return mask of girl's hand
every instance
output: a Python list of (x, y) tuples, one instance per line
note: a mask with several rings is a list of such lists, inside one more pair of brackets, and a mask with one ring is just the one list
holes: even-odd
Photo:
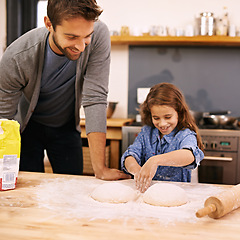
[(149, 186), (150, 186), (152, 179), (154, 176), (156, 172), (158, 165), (156, 162), (154, 157), (152, 157), (147, 160), (147, 161), (141, 168), (139, 172), (137, 172), (134, 176), (134, 178), (136, 182), (136, 186), (138, 190), (142, 192), (142, 193), (146, 191)]

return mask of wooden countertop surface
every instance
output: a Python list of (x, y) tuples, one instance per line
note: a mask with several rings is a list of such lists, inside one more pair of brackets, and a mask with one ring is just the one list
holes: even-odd
[[(134, 119), (128, 118), (121, 118), (123, 119), (115, 118), (108, 118), (107, 121), (107, 127), (121, 127), (125, 125), (134, 121)], [(80, 126), (85, 126), (85, 119), (81, 119), (80, 122)]]
[[(122, 127), (127, 125), (128, 124), (132, 123), (134, 120), (135, 119), (127, 118), (121, 118), (123, 119), (115, 118), (108, 118), (107, 121), (107, 130), (106, 134), (107, 139), (120, 140), (122, 140)], [(86, 138), (87, 137), (86, 133), (85, 124), (85, 119), (81, 119), (80, 123), (81, 131), (81, 136), (82, 138)], [(118, 153), (117, 156), (118, 158)]]
[[(240, 209), (236, 210), (220, 219), (217, 220), (206, 217), (192, 221), (175, 222), (171, 224), (165, 224), (152, 217), (143, 218), (132, 216), (131, 218), (121, 217), (113, 219), (89, 218), (90, 211), (96, 211), (96, 215), (104, 206), (101, 202), (95, 205), (89, 200), (91, 210), (78, 215), (69, 216), (70, 207), (72, 206), (72, 214), (79, 209), (83, 204), (81, 199), (76, 199), (77, 191), (73, 191), (70, 195), (66, 190), (66, 186), (73, 187), (73, 184), (77, 184), (78, 191), (86, 185), (93, 189), (88, 183), (92, 181), (94, 186), (105, 181), (96, 179), (93, 177), (64, 175), (41, 173), (34, 173), (20, 172), (16, 189), (7, 191), (0, 192), (0, 239), (9, 240), (23, 239), (26, 240), (30, 239), (59, 240), (64, 239), (68, 240), (75, 239), (87, 239), (108, 240), (129, 239), (133, 240), (146, 239), (184, 240), (189, 239), (193, 240), (212, 239), (239, 239), (240, 233), (240, 229), (239, 225), (240, 219)], [(187, 188), (199, 188), (200, 184), (192, 184), (186, 183)], [(47, 206), (50, 200), (53, 202), (55, 209)], [(69, 201), (63, 202), (64, 197), (68, 197)], [(198, 197), (200, 200), (202, 194), (200, 191)], [(61, 188), (55, 183), (62, 183)], [(138, 212), (144, 210), (139, 207)], [(175, 211), (172, 207), (169, 211)], [(124, 204), (120, 206), (124, 209)], [(96, 206), (100, 206), (99, 211)], [(113, 206), (113, 210), (118, 207)], [(134, 181), (132, 180), (122, 180), (125, 181)], [(222, 186), (226, 188), (231, 186)], [(87, 199), (88, 195), (83, 198)], [(60, 195), (56, 195), (58, 191)], [(209, 184), (208, 186), (214, 186)], [(194, 219), (194, 213), (192, 217)]]

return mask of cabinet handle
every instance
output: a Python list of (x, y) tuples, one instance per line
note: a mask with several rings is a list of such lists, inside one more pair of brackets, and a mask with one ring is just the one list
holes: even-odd
[(204, 159), (205, 160), (222, 161), (231, 161), (234, 159), (231, 157), (224, 157), (210, 156), (205, 156)]

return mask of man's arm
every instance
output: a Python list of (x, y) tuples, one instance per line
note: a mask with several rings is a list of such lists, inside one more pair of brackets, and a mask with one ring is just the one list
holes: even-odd
[(93, 169), (97, 178), (105, 180), (116, 180), (121, 179), (130, 178), (130, 175), (128, 175), (117, 169), (113, 169), (106, 167), (105, 162), (105, 155), (106, 139), (106, 135), (105, 133), (97, 132), (92, 132), (87, 135), (89, 145), (91, 161), (92, 163)]

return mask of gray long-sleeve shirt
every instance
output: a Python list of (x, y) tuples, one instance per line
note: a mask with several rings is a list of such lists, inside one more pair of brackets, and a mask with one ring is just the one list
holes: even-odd
[[(20, 123), (22, 132), (25, 128), (36, 106), (39, 97), (44, 59), (46, 40), (49, 33), (46, 28), (37, 28), (26, 33), (11, 44), (6, 50), (0, 62), (0, 118), (15, 119)], [(76, 128), (80, 131), (79, 122), (79, 110), (82, 102), (85, 111), (86, 123), (86, 132), (106, 132), (106, 111), (108, 88), (111, 44), (107, 26), (103, 23), (99, 21), (94, 24), (94, 32), (90, 43), (81, 55), (77, 62), (75, 90), (75, 112)]]

